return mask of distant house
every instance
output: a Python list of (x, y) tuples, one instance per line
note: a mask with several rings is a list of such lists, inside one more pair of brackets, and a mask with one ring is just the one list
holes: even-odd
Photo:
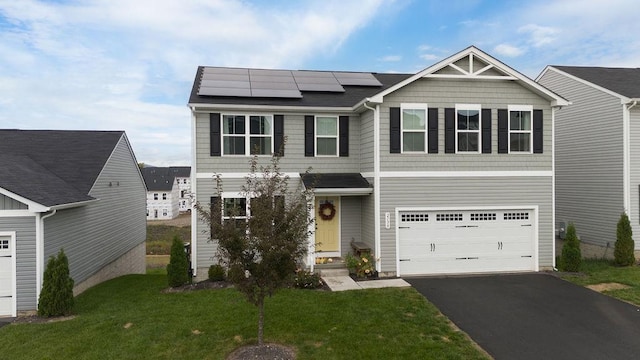
[(147, 220), (161, 220), (172, 219), (178, 216), (180, 212), (184, 212), (190, 210), (191, 206), (190, 193), (190, 167), (146, 167), (142, 169), (142, 173), (147, 189)]
[(43, 281), (43, 275), (48, 258), (63, 249), (68, 257), (71, 275), (75, 281), (74, 293), (79, 293), (98, 283), (124, 274), (145, 272), (145, 244), (146, 232), (144, 212), (145, 187), (132, 149), (125, 133), (121, 131), (52, 131), (0, 130), (0, 232), (0, 316), (15, 316), (20, 312), (36, 310)]
[[(618, 68), (571, 66), (547, 66), (535, 80), (568, 100), (573, 104), (556, 112), (556, 129), (555, 136), (557, 144), (555, 161), (556, 177), (556, 212), (558, 221), (574, 223), (582, 243), (601, 247), (599, 254), (612, 254), (616, 236), (616, 225), (621, 213), (625, 211), (630, 218), (634, 235), (640, 234), (640, 68)], [(636, 240), (636, 250), (640, 249), (640, 241)]]
[[(556, 109), (568, 101), (477, 48), (472, 46), (414, 74), (226, 68), (201, 66), (197, 70), (189, 102), (192, 114), (193, 142), (193, 191), (201, 204), (221, 204), (220, 221), (229, 219), (230, 209), (239, 210), (241, 218), (251, 217), (251, 195), (241, 192), (248, 170), (247, 159), (255, 153), (263, 165), (273, 153), (280, 156), (281, 171), (289, 177), (292, 186), (313, 186), (315, 195), (313, 216), (315, 230), (311, 236), (306, 264), (312, 268), (325, 257), (344, 257), (355, 247), (368, 247), (376, 259), (376, 268), (382, 276), (389, 276), (536, 271), (555, 267), (554, 218), (553, 126)], [(210, 241), (209, 227), (192, 214), (192, 264), (198, 277), (204, 278), (217, 250), (216, 241)], [(212, 177), (220, 175), (225, 187), (220, 193)], [(309, 166), (314, 170), (310, 180), (304, 173)]]

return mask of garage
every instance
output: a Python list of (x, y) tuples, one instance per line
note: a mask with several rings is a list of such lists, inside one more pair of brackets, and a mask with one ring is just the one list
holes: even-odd
[(15, 256), (13, 236), (0, 234), (0, 316), (15, 316)]
[(398, 212), (398, 274), (403, 275), (415, 275), (533, 271), (537, 270), (536, 237), (537, 229), (536, 208), (486, 209), (473, 210), (403, 210)]

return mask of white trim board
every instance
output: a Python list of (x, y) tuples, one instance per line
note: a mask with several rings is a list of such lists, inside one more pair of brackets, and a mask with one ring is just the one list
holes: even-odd
[[(384, 171), (380, 172), (380, 177), (385, 178), (454, 178), (458, 177), (462, 178), (477, 177), (553, 177), (553, 171), (549, 170), (547, 171)], [(374, 177), (374, 173), (367, 172), (362, 174), (363, 177), (368, 178)]]

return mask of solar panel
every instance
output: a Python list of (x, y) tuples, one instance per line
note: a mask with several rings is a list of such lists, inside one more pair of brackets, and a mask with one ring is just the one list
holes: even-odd
[(338, 81), (331, 72), (309, 71), (292, 71), (293, 76), (300, 91), (317, 91), (340, 92), (345, 92), (344, 88), (340, 85)]
[(297, 98), (301, 98), (302, 96), (290, 71), (286, 70), (276, 70), (254, 69), (250, 69), (249, 72), (251, 88), (251, 93), (253, 97), (274, 97)]
[(341, 85), (371, 86), (383, 86), (371, 73), (355, 72), (333, 72), (333, 74)]
[(236, 96), (238, 97), (251, 96), (249, 76), (249, 72), (248, 69), (231, 68), (204, 68), (198, 92), (199, 95), (216, 96)]

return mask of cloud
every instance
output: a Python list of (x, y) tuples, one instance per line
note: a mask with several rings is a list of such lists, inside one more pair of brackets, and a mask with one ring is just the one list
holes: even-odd
[(493, 50), (496, 54), (507, 57), (517, 57), (525, 53), (525, 50), (511, 45), (505, 44), (500, 44), (496, 46), (495, 46)]
[(431, 61), (440, 59), (441, 58), (437, 55), (433, 54), (422, 54), (418, 56), (424, 60)]
[(535, 47), (538, 47), (552, 43), (556, 38), (557, 33), (559, 32), (555, 29), (550, 27), (541, 26), (533, 24), (529, 24), (519, 28), (517, 32), (521, 34), (526, 34), (530, 36), (529, 42)]
[(313, 58), (335, 53), (353, 33), (370, 23), (381, 7), (383, 0), (349, 2), (334, 0), (280, 4), (231, 0), (178, 2), (171, 0), (95, 0), (88, 2), (66, 1), (0, 0), (0, 92), (0, 127), (67, 129), (117, 129), (126, 130), (139, 161), (160, 165), (178, 165), (190, 162), (190, 116), (186, 105), (197, 66), (204, 65), (274, 68), (282, 67), (295, 68)]
[(388, 55), (379, 59), (379, 61), (386, 62), (397, 62), (402, 60), (402, 56), (400, 55)]

